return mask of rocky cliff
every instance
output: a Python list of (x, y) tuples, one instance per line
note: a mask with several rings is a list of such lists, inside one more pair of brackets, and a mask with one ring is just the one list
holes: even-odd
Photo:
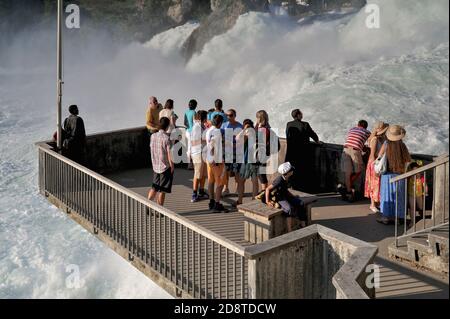
[[(183, 54), (188, 61), (195, 52), (201, 51), (206, 43), (210, 41), (213, 37), (224, 33), (234, 26), (239, 16), (249, 11), (269, 11), (269, 5), (276, 5), (284, 6), (289, 14), (296, 18), (306, 15), (318, 14), (332, 10), (338, 10), (345, 7), (361, 8), (366, 4), (366, 0), (225, 0), (123, 0), (119, 1), (99, 0), (64, 0), (64, 4), (74, 3), (80, 6), (83, 18), (83, 23), (88, 24), (96, 28), (103, 27), (111, 31), (112, 36), (128, 40), (136, 40), (142, 42), (148, 41), (156, 34), (176, 26), (181, 25), (190, 20), (198, 20), (200, 25), (187, 40), (183, 47)], [(0, 32), (14, 33), (36, 23), (53, 25), (56, 1), (52, 0), (0, 0)]]

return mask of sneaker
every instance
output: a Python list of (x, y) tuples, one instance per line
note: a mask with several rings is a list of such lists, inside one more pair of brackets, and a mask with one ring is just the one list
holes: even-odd
[(205, 192), (204, 191), (200, 191), (198, 196), (200, 200), (205, 200), (209, 199), (209, 195)]
[(197, 194), (193, 194), (192, 196), (191, 203), (195, 203), (199, 202), (199, 196)]
[(350, 191), (352, 192), (347, 193), (348, 202), (350, 203), (354, 203), (357, 199), (355, 190)]
[(381, 217), (376, 219), (377, 222), (385, 225), (389, 225), (390, 221), (387, 217)]
[(225, 189), (222, 193), (222, 196), (225, 197), (229, 196), (230, 194), (230, 193), (229, 189)]
[(216, 204), (215, 200), (211, 199), (209, 203), (209, 209), (212, 210), (214, 209)]
[(214, 209), (215, 212), (220, 213), (227, 213), (230, 211), (224, 207), (221, 203), (216, 203)]
[(341, 195), (342, 199), (342, 200), (346, 201), (348, 200), (347, 196), (347, 192), (346, 187), (345, 187), (341, 184), (339, 184), (337, 188), (338, 193)]

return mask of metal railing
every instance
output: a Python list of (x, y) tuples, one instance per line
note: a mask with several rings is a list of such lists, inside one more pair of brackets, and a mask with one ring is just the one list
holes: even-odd
[(68, 214), (73, 214), (82, 219), (85, 227), (92, 227), (92, 233), (105, 236), (117, 246), (128, 251), (128, 257), (131, 262), (136, 258), (189, 296), (200, 299), (229, 298), (243, 299), (248, 298), (248, 261), (245, 255), (244, 248), (164, 208), (55, 152), (45, 143), (39, 143), (39, 182), (40, 192), (45, 196), (54, 198)]
[[(436, 229), (448, 224), (448, 174), (449, 156), (445, 155), (435, 159), (435, 161), (429, 164), (397, 177), (391, 179), (390, 183), (395, 184), (395, 246), (398, 247), (401, 239), (408, 238), (415, 235)], [(417, 186), (421, 186), (420, 197), (417, 196)], [(421, 221), (417, 222), (417, 217), (421, 217)], [(418, 211), (421, 211), (422, 216), (418, 216)], [(400, 198), (403, 194), (405, 198)], [(431, 205), (431, 212), (429, 208)]]

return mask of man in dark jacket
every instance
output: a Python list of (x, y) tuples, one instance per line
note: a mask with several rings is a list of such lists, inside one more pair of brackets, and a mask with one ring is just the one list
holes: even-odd
[(314, 140), (317, 143), (321, 143), (317, 134), (314, 132), (309, 123), (303, 121), (303, 113), (297, 109), (292, 112), (293, 121), (288, 123), (286, 130), (287, 148), (285, 161), (290, 163), (297, 168), (293, 177), (292, 178), (291, 183), (294, 189), (304, 191), (308, 191), (308, 183), (313, 172), (312, 161), (314, 155), (313, 153), (314, 149), (310, 144), (310, 139)]
[(84, 158), (84, 150), (86, 142), (86, 135), (84, 123), (83, 119), (79, 115), (79, 111), (77, 105), (71, 105), (69, 108), (70, 116), (65, 119), (63, 127), (64, 132), (63, 149), (63, 154), (70, 159), (78, 163), (82, 163)]

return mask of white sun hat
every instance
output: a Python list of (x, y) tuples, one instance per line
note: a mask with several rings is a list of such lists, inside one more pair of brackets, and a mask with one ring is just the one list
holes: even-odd
[(282, 175), (285, 175), (292, 171), (295, 168), (291, 165), (292, 164), (288, 162), (283, 164), (278, 168), (278, 172)]

